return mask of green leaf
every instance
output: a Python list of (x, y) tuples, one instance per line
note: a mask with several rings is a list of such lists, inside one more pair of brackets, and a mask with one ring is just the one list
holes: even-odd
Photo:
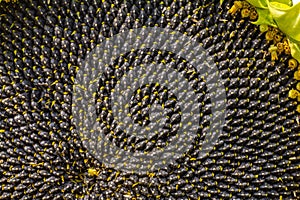
[(247, 0), (250, 4), (258, 8), (267, 9), (268, 9), (268, 6), (269, 2), (276, 2), (288, 5), (288, 6), (292, 6), (292, 0), (269, 0), (271, 1), (267, 0)]
[(224, 1), (225, 0), (220, 0), (220, 5), (222, 5)]
[(291, 53), (293, 58), (295, 58), (298, 62), (299, 64), (300, 62), (300, 43), (298, 42), (296, 42), (291, 39), (289, 39), (289, 45), (291, 49)]
[(268, 5), (267, 0), (247, 0), (250, 4), (258, 8), (264, 9), (268, 9)]
[(273, 18), (276, 22), (280, 30), (288, 36), (294, 40), (295, 40), (300, 43), (300, 3), (297, 4), (292, 7), (287, 6), (287, 5), (275, 2), (270, 2), (269, 5), (269, 9), (271, 14)]
[(273, 8), (277, 10), (275, 11), (279, 11), (282, 10), (280, 9), (285, 10), (292, 8), (287, 4), (282, 3), (278, 2), (269, 2), (269, 9)]
[(281, 3), (287, 5), (291, 7), (293, 3), (292, 0), (271, 0), (268, 2), (272, 3), (270, 2), (276, 2)]
[(254, 22), (253, 23), (253, 24), (258, 25), (267, 25), (275, 27), (277, 27), (277, 26), (274, 20), (273, 19), (271, 14), (269, 10), (268, 9), (264, 9), (258, 8), (256, 10), (258, 14), (258, 20)]

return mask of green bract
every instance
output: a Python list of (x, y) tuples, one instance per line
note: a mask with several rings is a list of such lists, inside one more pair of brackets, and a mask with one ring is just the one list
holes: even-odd
[(300, 62), (300, 43), (292, 40), (291, 38), (289, 41), (289, 44), (291, 49), (291, 53), (294, 58), (298, 61), (299, 64)]
[(258, 8), (256, 10), (258, 14), (258, 19), (255, 23), (254, 21), (253, 24), (260, 25), (268, 25), (273, 27), (277, 27), (277, 26), (271, 15), (269, 10), (268, 9)]

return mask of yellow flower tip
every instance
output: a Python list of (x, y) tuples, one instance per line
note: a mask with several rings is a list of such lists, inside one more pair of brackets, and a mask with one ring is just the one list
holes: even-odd
[(233, 15), (237, 13), (236, 12), (239, 10), (233, 5), (229, 11), (228, 12)]
[(272, 31), (267, 31), (267, 32), (265, 36), (266, 40), (270, 41), (273, 40), (274, 35)]
[(246, 18), (250, 16), (250, 10), (246, 8), (244, 8), (243, 10), (242, 8), (241, 14), (242, 18)]
[(253, 20), (257, 20), (258, 16), (258, 15), (255, 9), (251, 9), (250, 18), (250, 20), (255, 21)]
[(276, 51), (272, 51), (271, 54), (271, 60), (273, 61), (278, 60), (278, 56)]
[(293, 59), (289, 59), (288, 63), (288, 67), (291, 69), (295, 69), (298, 65), (297, 60), (292, 58)]
[(263, 24), (259, 26), (260, 32), (263, 33), (267, 31), (268, 31), (268, 25)]
[(276, 52), (278, 48), (276, 47), (278, 46), (271, 45), (269, 48), (269, 52), (274, 52), (275, 51)]
[(299, 92), (296, 90), (293, 89), (289, 91), (288, 97), (294, 99), (298, 97), (299, 96)]
[(97, 171), (97, 170), (93, 168), (89, 168), (88, 171), (88, 175), (91, 176), (98, 176), (99, 175), (99, 171)]
[(300, 105), (298, 105), (297, 108), (297, 112), (300, 113)]
[(297, 84), (296, 88), (299, 92), (300, 90), (300, 82), (298, 83)]
[(299, 70), (295, 72), (294, 75), (294, 79), (299, 80), (300, 80), (300, 71)]

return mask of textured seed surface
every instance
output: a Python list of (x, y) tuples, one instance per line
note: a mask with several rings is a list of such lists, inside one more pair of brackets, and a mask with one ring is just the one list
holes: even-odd
[[(289, 99), (289, 92), (297, 83), (293, 78), (295, 70), (288, 68), (291, 57), (287, 55), (278, 55), (278, 60), (272, 63), (267, 39), (256, 26), (243, 19), (240, 14), (234, 16), (227, 12), (234, 5), (234, 1), (226, 2), (220, 7), (219, 1), (173, 1), (167, 0), (139, 1), (49, 1), (43, 0), (30, 2), (20, 1), (13, 3), (0, 2), (0, 15), (0, 138), (0, 199), (120, 199), (124, 198), (153, 199), (196, 199), (200, 198), (229, 199), (296, 199), (299, 194), (299, 156), (300, 149), (299, 120), (296, 113), (297, 105), (294, 99)], [(107, 38), (131, 28), (140, 28), (144, 26), (150, 27), (156, 26), (172, 29), (196, 38), (213, 58), (220, 72), (227, 96), (226, 119), (222, 133), (215, 148), (206, 158), (198, 159), (193, 157), (199, 152), (210, 123), (211, 106), (210, 95), (203, 80), (190, 72), (193, 68), (181, 58), (168, 52), (144, 49), (128, 53), (120, 57), (98, 84), (107, 88), (105, 92), (98, 92), (97, 99), (103, 99), (110, 92), (117, 80), (131, 65), (135, 66), (142, 62), (168, 63), (175, 68), (185, 72), (186, 77), (197, 93), (198, 101), (202, 104), (199, 130), (192, 149), (178, 161), (167, 167), (143, 176), (132, 173), (121, 172), (107, 167), (95, 159), (92, 154), (85, 149), (79, 134), (71, 123), (72, 85), (77, 71), (88, 52)], [(148, 151), (154, 148), (162, 147), (174, 136), (180, 115), (175, 96), (171, 102), (167, 97), (173, 97), (173, 93), (162, 86), (146, 85), (133, 95), (129, 107), (137, 124), (148, 124), (147, 105), (154, 101), (166, 105), (170, 119), (167, 123), (173, 128), (153, 137), (153, 143), (129, 134), (116, 134), (116, 139), (112, 139), (115, 145), (133, 151)], [(118, 133), (113, 126), (113, 119), (105, 109), (106, 104), (97, 105), (101, 125), (107, 134)], [(145, 100), (144, 96), (149, 96), (149, 103)]]

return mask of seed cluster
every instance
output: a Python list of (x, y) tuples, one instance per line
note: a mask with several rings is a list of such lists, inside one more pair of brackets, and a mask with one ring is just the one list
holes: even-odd
[[(283, 53), (278, 56), (279, 61), (273, 62), (266, 36), (255, 26), (243, 19), (248, 13), (232, 17), (227, 8), (235, 5), (231, 0), (219, 6), (219, 1), (154, 0), (150, 1), (137, 0), (119, 1), (42, 1), (8, 3), (2, 2), (0, 6), (0, 81), (1, 85), (0, 94), (0, 199), (134, 199), (196, 199), (200, 198), (233, 199), (292, 199), (299, 196), (299, 159), (300, 145), (299, 124), (296, 112), (297, 104), (287, 96), (299, 97), (297, 91), (289, 92), (293, 88), (299, 88), (297, 81), (290, 78), (295, 71), (285, 66), (297, 65), (290, 56)], [(202, 77), (198, 77), (193, 67), (183, 59), (170, 52), (147, 49), (136, 50), (120, 57), (111, 67), (111, 74), (100, 85), (107, 87), (109, 92), (115, 81), (114, 74), (126, 72), (115, 68), (126, 68), (145, 62), (168, 63), (178, 70), (185, 71), (185, 76), (196, 92), (201, 107), (199, 128), (191, 149), (181, 158), (167, 167), (143, 175), (115, 170), (98, 161), (85, 147), (79, 133), (71, 120), (72, 90), (76, 73), (88, 52), (107, 38), (131, 28), (140, 28), (144, 26), (151, 27), (156, 26), (175, 30), (194, 38), (203, 46), (216, 63), (227, 93), (226, 120), (219, 141), (207, 157), (201, 159), (197, 157), (210, 124), (211, 108), (210, 94)], [(129, 108), (133, 118), (137, 124), (147, 124), (148, 115), (143, 112), (151, 102), (147, 102), (144, 97), (149, 96), (164, 106), (168, 111), (170, 121), (175, 127), (180, 117), (180, 110), (176, 109), (177, 102), (171, 91), (159, 85), (145, 85), (133, 95)], [(137, 140), (130, 135), (116, 134), (111, 139), (117, 145), (133, 151), (143, 151), (164, 146), (166, 142), (174, 137), (172, 129), (165, 133), (154, 138), (154, 143)], [(107, 125), (113, 125), (113, 118), (103, 111), (104, 105), (97, 105), (100, 122)], [(104, 98), (108, 94), (98, 91), (97, 98)], [(119, 133), (112, 128), (107, 134)], [(237, 5), (236, 10), (243, 9)]]
[[(139, 51), (120, 57), (119, 62), (115, 63), (117, 67), (111, 71), (111, 75), (103, 77), (100, 81), (99, 88), (103, 88), (99, 96), (98, 94), (96, 107), (98, 112), (99, 120), (106, 128), (105, 134), (110, 134), (110, 140), (113, 141), (116, 146), (121, 147), (128, 151), (134, 152), (140, 150), (146, 152), (150, 152), (156, 147), (163, 148), (168, 141), (168, 138), (176, 135), (179, 128), (179, 123), (181, 119), (181, 110), (178, 104), (177, 97), (169, 89), (158, 83), (152, 83), (146, 84), (139, 88), (133, 93), (129, 103), (128, 109), (134, 123), (138, 124), (145, 128), (136, 133), (135, 134), (133, 128), (126, 132), (116, 129), (119, 123), (115, 121), (111, 111), (111, 106), (108, 101), (110, 97), (109, 95), (117, 82), (128, 70), (128, 66), (139, 67), (140, 61), (143, 61), (144, 65), (153, 64), (155, 59), (160, 63), (164, 62), (170, 64), (173, 68), (177, 68), (175, 61), (176, 59), (175, 55), (169, 53), (156, 50), (152, 51), (147, 51), (139, 50)], [(153, 120), (160, 120), (159, 114), (166, 116), (166, 119), (160, 133), (155, 133), (156, 127), (148, 127), (151, 133), (146, 137), (138, 137), (145, 135), (146, 126)], [(151, 112), (151, 106), (155, 104), (166, 112)], [(196, 70), (190, 66), (190, 69), (189, 74), (185, 74), (186, 78), (191, 79), (197, 77), (189, 75)], [(202, 88), (196, 86), (195, 84), (194, 88), (198, 93), (203, 92)], [(132, 62), (128, 62), (127, 58), (134, 58), (136, 59)], [(129, 86), (133, 83), (122, 83)], [(90, 138), (92, 141), (98, 138)], [(180, 70), (189, 70), (183, 68)], [(108, 86), (107, 82), (111, 83)], [(149, 114), (152, 114), (151, 119)]]

